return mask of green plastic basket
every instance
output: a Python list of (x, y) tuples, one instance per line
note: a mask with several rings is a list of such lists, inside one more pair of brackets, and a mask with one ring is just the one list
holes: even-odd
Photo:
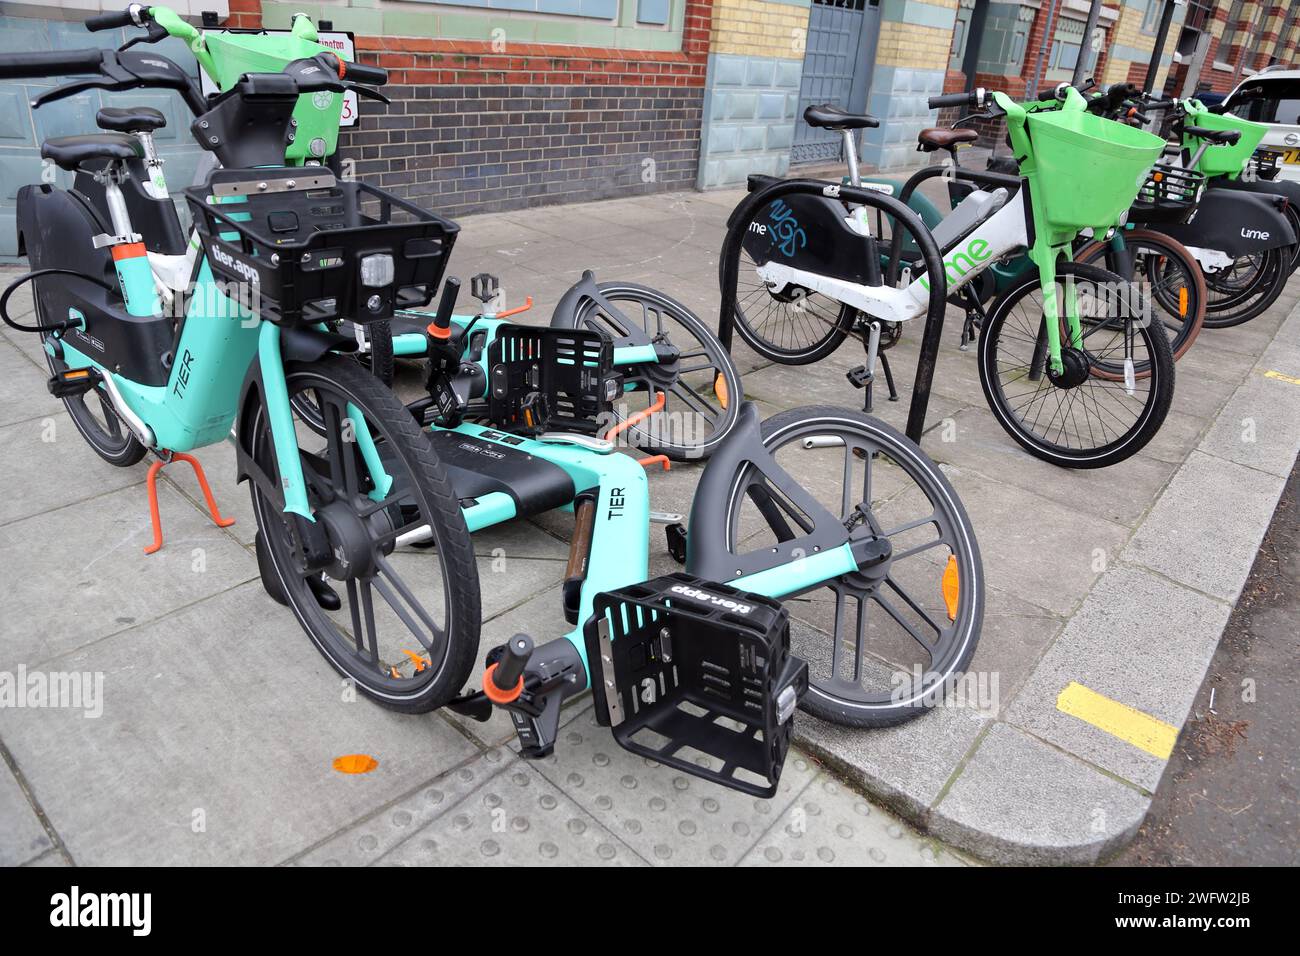
[[(243, 73), (279, 73), (293, 60), (333, 51), (319, 43), (289, 34), (236, 33), (207, 31), (204, 39), (215, 68), (212, 78), (223, 91), (230, 89)], [(325, 158), (336, 151), (343, 95), (332, 92), (301, 95), (292, 116), (297, 122), (294, 141), (286, 147), (286, 160), (291, 162)]]
[[(1208, 177), (1226, 175), (1235, 178), (1245, 168), (1266, 132), (1264, 125), (1243, 119), (1230, 114), (1216, 114), (1207, 112), (1188, 113), (1186, 123), (1190, 125), (1218, 131), (1223, 130), (1238, 130), (1242, 134), (1237, 143), (1230, 146), (1212, 144), (1206, 148), (1196, 169)], [(1202, 143), (1201, 138), (1184, 136), (1184, 146), (1194, 155)]]
[(1098, 231), (1112, 228), (1133, 202), (1165, 145), (1161, 137), (1079, 110), (1056, 110), (1031, 113), (1027, 118), (1033, 151), (1033, 198), (1051, 229), (1072, 235), (1087, 227)]

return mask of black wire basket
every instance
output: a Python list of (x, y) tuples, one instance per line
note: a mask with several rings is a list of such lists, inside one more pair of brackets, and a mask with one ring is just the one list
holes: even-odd
[(224, 284), (223, 291), (259, 317), (284, 325), (312, 324), (341, 318), (365, 324), (390, 318), (395, 310), (427, 306), (440, 285), (459, 226), (454, 223), (362, 182), (337, 182), (328, 169), (287, 168), (215, 171), (206, 184), (185, 191), (213, 275)]
[(1130, 210), (1129, 222), (1183, 222), (1190, 216), (1201, 196), (1206, 179), (1205, 174), (1171, 165), (1158, 164), (1151, 169)]

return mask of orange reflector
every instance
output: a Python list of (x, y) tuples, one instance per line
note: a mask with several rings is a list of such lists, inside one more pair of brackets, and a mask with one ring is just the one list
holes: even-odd
[(414, 652), (406, 649), (401, 650), (414, 664), (416, 673), (421, 672), (430, 665), (429, 660)]
[(75, 370), (68, 370), (64, 372), (64, 379), (80, 379), (87, 378), (90, 374), (88, 369), (77, 369)]
[(949, 619), (955, 621), (958, 607), (959, 587), (959, 580), (958, 567), (955, 555), (950, 555), (942, 577), (942, 592)]
[(378, 766), (378, 761), (371, 756), (363, 754), (349, 754), (335, 758), (332, 765), (335, 771), (346, 774), (362, 774), (370, 772)]
[(729, 394), (725, 378), (720, 372), (715, 378), (714, 389), (716, 394), (723, 409), (728, 408), (729, 398)]
[(1187, 287), (1180, 287), (1179, 294), (1179, 311), (1180, 317), (1187, 317), (1189, 299)]

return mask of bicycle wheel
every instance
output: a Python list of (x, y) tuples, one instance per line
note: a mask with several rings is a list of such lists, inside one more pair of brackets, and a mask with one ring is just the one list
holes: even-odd
[[(103, 460), (117, 467), (129, 467), (138, 463), (144, 458), (148, 450), (123, 423), (114, 409), (107, 392), (101, 384), (83, 395), (63, 397), (62, 401), (75, 426), (86, 442)], [(54, 375), (68, 369), (68, 364), (52, 355), (48, 348), (43, 350), (50, 370)], [(33, 309), (38, 325), (47, 325), (41, 308), (39, 291), (33, 289)], [(48, 343), (52, 336), (42, 333), (42, 341)]]
[[(384, 385), (391, 386), (395, 378), (395, 360), (391, 327), (387, 320), (368, 324), (363, 328), (367, 346), (364, 351), (347, 356), (372, 374)], [(321, 410), (310, 393), (302, 393), (291, 398), (294, 410), (308, 427), (318, 435), (324, 435), (324, 424)], [(349, 322), (337, 324), (339, 334), (355, 335), (356, 326)]]
[[(724, 243), (724, 257), (729, 255), (737, 261), (738, 274), (734, 322), (741, 338), (759, 355), (778, 364), (791, 365), (809, 364), (832, 354), (852, 330), (856, 319), (856, 310), (816, 292), (800, 287), (773, 291), (757, 274), (757, 264), (744, 248), (742, 239), (750, 224), (736, 222)], [(719, 272), (720, 280), (724, 270), (725, 258), (720, 258)]]
[(619, 319), (607, 314), (594, 299), (584, 298), (580, 307), (562, 320), (571, 326), (597, 330), (613, 336), (616, 342), (632, 331), (623, 327), (623, 319), (657, 344), (671, 345), (678, 352), (672, 361), (623, 367), (626, 382), (635, 386), (616, 403), (616, 414), (620, 422), (642, 415), (664, 395), (663, 410), (632, 425), (625, 433), (634, 446), (677, 460), (700, 460), (708, 457), (733, 427), (743, 396), (741, 379), (729, 354), (723, 348), (711, 329), (684, 305), (652, 288), (628, 282), (608, 282), (597, 285), (602, 295), (623, 314)]
[[(879, 565), (833, 579), (782, 600), (790, 613), (792, 650), (809, 663), (810, 687), (800, 707), (818, 718), (854, 727), (884, 727), (910, 720), (939, 704), (969, 664), (980, 634), (984, 601), (982, 565), (973, 529), (957, 494), (936, 464), (915, 444), (893, 428), (859, 411), (814, 405), (774, 415), (761, 425), (762, 443), (779, 465), (850, 529), (851, 538), (887, 538), (893, 549)], [(789, 520), (798, 524), (799, 516), (752, 465), (738, 473), (722, 506), (728, 508), (727, 548), (737, 554), (765, 548), (790, 536)]]
[(1269, 249), (1259, 254), (1239, 258), (1223, 269), (1204, 274), (1208, 291), (1207, 314), (1204, 325), (1209, 328), (1227, 328), (1242, 324), (1258, 316), (1277, 300), (1289, 279), (1290, 247)]
[[(1174, 363), (1165, 329), (1146, 320), (1132, 299), (1132, 287), (1117, 276), (1093, 265), (1062, 262), (1058, 267), (1058, 315), (1049, 318), (1062, 326), (1062, 374), (1051, 373), (1047, 360), (1045, 314), (1036, 269), (999, 297), (980, 336), (979, 369), (984, 394), (998, 422), (1020, 445), (1035, 456), (1063, 467), (1086, 468), (1104, 467), (1126, 459), (1148, 443), (1166, 418), (1174, 390)], [(1072, 285), (1079, 299), (1084, 348), (1069, 346), (1063, 309), (1065, 293)], [(1123, 382), (1126, 357), (1132, 361), (1132, 382)], [(1122, 380), (1111, 380), (1117, 369)]]
[[(1208, 292), (1198, 263), (1185, 246), (1168, 236), (1147, 229), (1134, 229), (1124, 233), (1124, 242), (1133, 263), (1134, 280), (1143, 283), (1150, 293), (1151, 302), (1159, 309), (1158, 316), (1169, 334), (1171, 351), (1176, 362), (1195, 342), (1205, 322)], [(1075, 254), (1075, 261), (1105, 266), (1109, 245), (1102, 242), (1092, 242)], [(1138, 368), (1138, 374), (1144, 373), (1146, 368)]]
[[(313, 363), (287, 363), (285, 372), (291, 397), (309, 389), (324, 420), (324, 448), (299, 450), (315, 524), (325, 534), (330, 564), (309, 570), (298, 532), (256, 481), (250, 489), (261, 541), (259, 557), (268, 594), (289, 606), (323, 657), (365, 695), (392, 710), (413, 713), (428, 711), (448, 702), (468, 680), (476, 655), (481, 621), (478, 576), (470, 540), (457, 499), (428, 440), (392, 393), (351, 359), (332, 357)], [(253, 459), (277, 487), (280, 481), (264, 409), (259, 408), (249, 422)], [(380, 496), (362, 450), (360, 436), (369, 433), (393, 483)], [(396, 550), (397, 536), (424, 526), (432, 530), (434, 548), (418, 553)]]

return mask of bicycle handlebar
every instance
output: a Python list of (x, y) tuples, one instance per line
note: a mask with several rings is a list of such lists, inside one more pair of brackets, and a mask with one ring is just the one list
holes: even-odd
[(135, 11), (138, 6), (134, 4), (122, 11), (104, 13), (85, 19), (85, 25), (88, 31), (93, 32), (139, 25)]
[(985, 91), (982, 87), (977, 90), (946, 94), (930, 97), (928, 101), (929, 108), (934, 109), (949, 107), (963, 106), (980, 107), (984, 105)]
[(5, 54), (0, 56), (0, 79), (42, 78), (78, 74), (99, 73), (105, 51), (101, 49), (84, 49), (82, 50), (50, 51)]
[(369, 86), (381, 86), (386, 84), (388, 80), (388, 71), (381, 67), (356, 62), (340, 61), (343, 69), (342, 78), (349, 82)]

